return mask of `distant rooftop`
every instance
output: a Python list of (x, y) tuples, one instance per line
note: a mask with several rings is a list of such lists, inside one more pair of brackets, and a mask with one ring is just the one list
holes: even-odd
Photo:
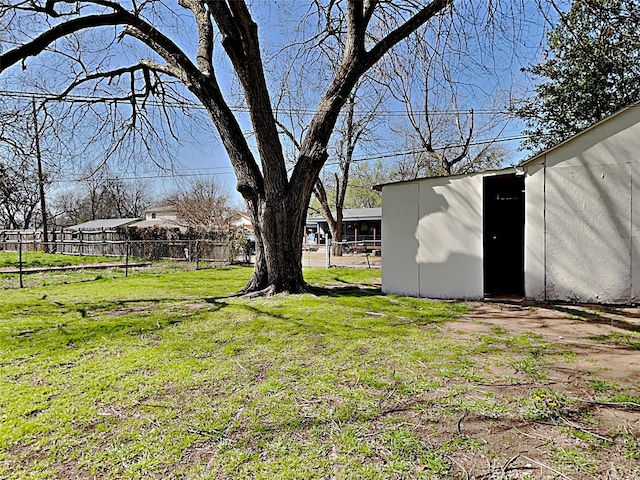
[(98, 219), (89, 221), (82, 223), (69, 227), (69, 229), (74, 230), (93, 230), (110, 229), (129, 225), (140, 220), (139, 218), (119, 218), (115, 219)]
[[(373, 220), (380, 220), (382, 217), (382, 207), (375, 207), (372, 208), (343, 209), (343, 221), (352, 222), (356, 221)], [(325, 220), (325, 216), (316, 216), (308, 219), (308, 221), (321, 221)], [(335, 212), (332, 212), (334, 216), (335, 218)]]
[(129, 225), (130, 227), (143, 228), (157, 227), (162, 228), (174, 229), (178, 228), (182, 231), (186, 231), (186, 226), (179, 224), (176, 220), (160, 218), (153, 219), (137, 221)]
[(156, 205), (151, 207), (146, 210), (146, 213), (176, 213), (176, 209), (174, 206), (168, 205)]

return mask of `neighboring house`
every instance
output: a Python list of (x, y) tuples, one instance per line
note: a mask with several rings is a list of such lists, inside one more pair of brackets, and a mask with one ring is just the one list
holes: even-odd
[(118, 218), (116, 219), (97, 219), (85, 222), (69, 227), (68, 230), (80, 231), (99, 230), (107, 230), (129, 226), (140, 220), (139, 218)]
[(254, 238), (254, 229), (249, 214), (245, 212), (238, 212), (233, 218), (230, 222), (231, 225), (240, 229), (249, 237), (253, 240)]
[(378, 186), (383, 195), (383, 231), (382, 291), (425, 297), (475, 299), (506, 295), (523, 296), (532, 300), (613, 303), (635, 303), (640, 301), (640, 106), (636, 105), (620, 111), (570, 139), (514, 168), (474, 174), (425, 179)]
[[(369, 241), (379, 243), (381, 239), (382, 225), (382, 207), (371, 208), (343, 209), (342, 234), (342, 241)], [(314, 235), (318, 243), (324, 244), (327, 235), (330, 233), (327, 221), (323, 216), (307, 218), (306, 228), (308, 236)], [(333, 212), (334, 217), (335, 219), (335, 212)]]
[(178, 229), (184, 233), (187, 229), (187, 227), (179, 223), (177, 217), (177, 212), (171, 206), (158, 206), (148, 209), (145, 213), (145, 219), (129, 225), (140, 229), (157, 227), (159, 228)]
[(86, 255), (124, 255), (120, 243), (127, 239), (127, 233), (125, 229), (139, 220), (138, 218), (117, 218), (115, 219), (98, 219), (85, 222), (69, 227), (58, 234), (53, 231), (52, 241), (56, 243), (54, 247), (58, 253), (68, 253)]

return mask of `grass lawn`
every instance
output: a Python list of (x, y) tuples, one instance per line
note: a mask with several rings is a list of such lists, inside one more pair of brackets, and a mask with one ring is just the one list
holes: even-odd
[[(124, 260), (119, 257), (85, 256), (72, 255), (38, 252), (23, 252), (22, 256), (23, 268), (40, 267), (53, 267), (105, 263), (118, 262)], [(19, 252), (0, 252), (0, 268), (19, 268)]]
[[(46, 287), (99, 280), (124, 278), (127, 274), (124, 267), (125, 259), (121, 257), (81, 256), (58, 254), (49, 254), (42, 252), (25, 252), (23, 256), (23, 265), (25, 269), (37, 267), (38, 271), (26, 271), (23, 276), (23, 285), (29, 288)], [(130, 258), (128, 275), (135, 275), (141, 271), (146, 274), (171, 273), (195, 270), (198, 265), (194, 262), (156, 261), (150, 266), (142, 267), (135, 265), (140, 262), (144, 263), (144, 259)], [(19, 266), (18, 253), (8, 252), (0, 252), (0, 290), (20, 288), (20, 277), (18, 273), (3, 272), (2, 269), (9, 269), (14, 272)], [(68, 266), (78, 266), (83, 268), (76, 270), (51, 270), (50, 267), (65, 267)], [(209, 268), (207, 264), (202, 264), (200, 268)]]
[(619, 426), (602, 423), (593, 408), (581, 404), (552, 381), (550, 367), (572, 363), (576, 353), (566, 346), (553, 344), (530, 332), (515, 334), (495, 328), (491, 332), (465, 336), (449, 327), (467, 311), (465, 304), (379, 295), (380, 273), (374, 270), (307, 269), (304, 277), (316, 288), (315, 294), (249, 299), (231, 296), (249, 279), (251, 269), (237, 267), (174, 273), (140, 273), (128, 278), (100, 278), (80, 283), (0, 291), (0, 479), (119, 478), (195, 479), (242, 478), (271, 479), (554, 478), (640, 478), (640, 447), (632, 423), (638, 388), (617, 384), (593, 374), (576, 386), (582, 396), (614, 404), (613, 413), (624, 417)]

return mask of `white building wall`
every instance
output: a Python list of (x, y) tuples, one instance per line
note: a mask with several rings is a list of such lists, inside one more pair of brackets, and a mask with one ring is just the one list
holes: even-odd
[(420, 296), (418, 277), (418, 266), (416, 262), (416, 254), (418, 243), (415, 235), (418, 219), (418, 182), (384, 186), (382, 193), (383, 200), (382, 221), (384, 227), (382, 231), (382, 292), (387, 293), (394, 293), (413, 296)]
[[(620, 113), (560, 145), (525, 165), (525, 296), (531, 299), (610, 303), (640, 303), (640, 107), (634, 107)], [(482, 181), (484, 174), (438, 178), (384, 186), (383, 191), (383, 291), (435, 298), (483, 298)]]
[(482, 243), (482, 175), (438, 178), (385, 186), (383, 190), (383, 223), (382, 288), (384, 293), (395, 293), (434, 298), (460, 298), (475, 299), (483, 297)]
[(449, 177), (424, 180), (419, 185), (419, 220), (414, 236), (419, 241), (415, 259), (419, 266), (419, 284), (420, 296), (434, 298), (447, 298), (478, 299), (483, 297), (483, 270), (482, 205), (483, 175), (473, 175), (471, 176)]
[(635, 150), (636, 161), (631, 164), (631, 183), (632, 187), (631, 198), (632, 221), (631, 234), (631, 268), (632, 272), (631, 279), (631, 302), (636, 303), (640, 302), (640, 157), (640, 150)]
[[(526, 195), (526, 297), (541, 300), (562, 300), (586, 302), (621, 303), (637, 301), (640, 272), (637, 265), (640, 249), (638, 237), (638, 216), (633, 207), (634, 192), (637, 204), (640, 143), (640, 128), (636, 109), (630, 109), (550, 151), (538, 163), (534, 162), (527, 168)], [(542, 231), (539, 227), (541, 216), (535, 205), (540, 199), (541, 185), (543, 201), (538, 204), (542, 207)], [(543, 278), (540, 280), (540, 257), (542, 253)]]
[(545, 239), (544, 235), (545, 221), (545, 212), (543, 207), (545, 200), (545, 189), (544, 164), (536, 164), (529, 168), (525, 177), (525, 218), (524, 233), (525, 239), (524, 243), (525, 296), (529, 298), (543, 300), (545, 296)]

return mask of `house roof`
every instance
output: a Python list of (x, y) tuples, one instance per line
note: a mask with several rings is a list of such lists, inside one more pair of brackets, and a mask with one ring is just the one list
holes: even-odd
[[(372, 208), (343, 209), (343, 221), (356, 221), (377, 220), (381, 220), (382, 216), (382, 207), (375, 207)], [(325, 216), (319, 216), (315, 217), (311, 217), (306, 221), (316, 222), (325, 220)], [(335, 216), (335, 212), (331, 213)]]
[(242, 227), (251, 232), (253, 232), (254, 228), (249, 215), (247, 212), (238, 212), (234, 218), (230, 223), (237, 227)]
[(148, 208), (145, 213), (176, 213), (176, 208), (172, 206), (168, 205), (158, 205)]
[(139, 218), (119, 218), (115, 219), (97, 219), (78, 224), (73, 226), (69, 227), (69, 229), (74, 230), (97, 230), (115, 228), (129, 225), (140, 220)]
[(160, 218), (155, 218), (157, 219), (143, 220), (130, 224), (129, 227), (142, 228), (157, 227), (173, 229), (178, 228), (182, 230), (186, 230), (186, 227), (178, 224), (175, 220)]

